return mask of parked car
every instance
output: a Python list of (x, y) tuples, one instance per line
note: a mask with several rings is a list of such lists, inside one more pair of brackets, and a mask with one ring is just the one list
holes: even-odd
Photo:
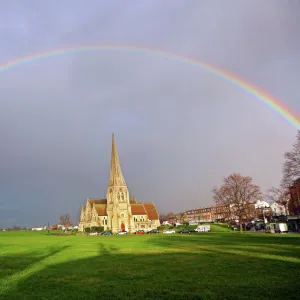
[(192, 232), (188, 229), (184, 229), (180, 231), (178, 232), (180, 233), (190, 233)]
[(105, 232), (101, 233), (101, 235), (112, 235), (112, 231), (103, 231)]
[(247, 222), (246, 227), (247, 230), (251, 230), (252, 228), (253, 226), (254, 228), (254, 224), (252, 223), (248, 223)]
[(89, 235), (99, 235), (99, 233), (97, 232), (90, 232)]
[(264, 230), (265, 229), (265, 225), (260, 223), (256, 223), (258, 224), (255, 224), (255, 230), (260, 231), (260, 230)]
[(163, 233), (168, 234), (175, 234), (175, 230), (169, 229), (164, 231), (163, 232)]
[(128, 232), (126, 231), (119, 231), (119, 232), (115, 234), (117, 235), (127, 235)]
[(210, 229), (210, 225), (199, 225), (195, 230), (195, 232), (210, 232), (211, 228)]
[(134, 233), (136, 234), (145, 234), (144, 230), (139, 230)]
[(148, 234), (159, 234), (160, 233), (158, 229), (153, 229), (150, 231), (146, 233)]

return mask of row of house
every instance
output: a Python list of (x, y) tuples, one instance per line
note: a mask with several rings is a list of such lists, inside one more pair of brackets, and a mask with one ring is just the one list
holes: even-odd
[[(286, 205), (281, 204), (276, 202), (270, 204), (265, 201), (260, 200), (256, 202), (253, 206), (253, 210), (250, 214), (253, 219), (263, 219), (266, 217), (271, 217), (288, 216), (289, 219), (299, 219), (300, 213), (300, 178), (298, 178), (288, 190), (289, 198)], [(225, 205), (220, 205), (218, 206), (211, 206), (196, 208), (189, 210), (187, 210), (182, 213), (175, 214), (173, 217), (169, 218), (169, 221), (177, 223), (182, 223), (187, 222), (191, 223), (208, 222), (220, 222), (225, 221), (230, 219), (234, 219), (234, 217), (230, 215), (230, 207)]]
[(66, 226), (57, 224), (55, 225), (50, 225), (49, 227), (45, 225), (41, 227), (32, 227), (31, 230), (33, 231), (50, 230), (77, 230), (78, 228), (78, 226)]
[[(215, 206), (211, 206), (203, 207), (187, 210), (182, 213), (175, 214), (173, 217), (169, 218), (169, 221), (176, 223), (183, 223), (187, 222), (190, 223), (213, 222), (222, 222), (227, 221), (235, 218), (230, 216), (230, 207), (226, 205), (219, 205)], [(274, 202), (270, 206), (270, 204), (264, 201), (258, 201), (253, 205), (253, 209), (251, 213), (253, 219), (262, 219), (266, 217), (286, 215), (286, 211), (284, 206)]]

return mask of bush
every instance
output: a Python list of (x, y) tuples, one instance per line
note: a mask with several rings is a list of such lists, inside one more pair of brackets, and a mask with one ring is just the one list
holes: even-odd
[(104, 227), (100, 226), (95, 226), (91, 227), (91, 232), (96, 232), (100, 233), (104, 231)]
[(91, 231), (91, 230), (88, 226), (86, 229), (85, 227), (85, 232), (88, 233), (92, 232)]
[(157, 229), (160, 231), (163, 231), (167, 228), (164, 226), (159, 226)]

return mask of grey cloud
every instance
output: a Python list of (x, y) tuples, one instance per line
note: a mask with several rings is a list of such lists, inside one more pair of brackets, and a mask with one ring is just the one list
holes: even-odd
[[(25, 225), (42, 225), (48, 222), (57, 222), (60, 213), (69, 212), (75, 222), (85, 197), (105, 196), (109, 172), (111, 133), (115, 132), (124, 174), (131, 193), (141, 200), (155, 202), (160, 212), (175, 211), (211, 204), (211, 188), (232, 172), (250, 175), (264, 190), (279, 183), (283, 152), (289, 150), (296, 132), (286, 121), (252, 96), (194, 65), (151, 53), (115, 50), (110, 50), (53, 57), (28, 64), (0, 73), (0, 155), (1, 159), (0, 180), (0, 226)], [(300, 11), (297, 2), (273, 1), (258, 2), (220, 1), (138, 1), (127, 3), (90, 1), (88, 6), (74, 0), (72, 9), (67, 13), (68, 1), (59, 9), (51, 2), (41, 6), (35, 1), (21, 2), (19, 8), (0, 6), (0, 15), (6, 13), (5, 28), (0, 31), (1, 50), (0, 61), (4, 62), (12, 57), (51, 48), (60, 48), (67, 45), (110, 44), (146, 45), (197, 58), (229, 70), (270, 92), (294, 111), (300, 113), (298, 84)], [(27, 21), (26, 32), (18, 29), (15, 24)]]

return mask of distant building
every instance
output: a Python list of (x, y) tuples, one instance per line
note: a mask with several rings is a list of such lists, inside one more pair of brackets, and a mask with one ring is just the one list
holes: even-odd
[(257, 219), (262, 219), (266, 221), (268, 216), (269, 219), (272, 215), (272, 210), (269, 203), (265, 201), (261, 200), (259, 200), (254, 204), (255, 212), (254, 210), (254, 215), (253, 217)]
[(280, 204), (276, 202), (273, 202), (270, 206), (272, 212), (272, 216), (278, 216), (287, 215), (284, 205)]
[[(162, 225), (171, 225), (170, 221), (163, 221)], [(171, 222), (172, 222), (172, 221), (171, 220)]]
[(218, 205), (216, 206), (212, 206), (196, 208), (189, 210), (183, 211), (185, 212), (181, 214), (177, 214), (175, 218), (175, 221), (182, 222), (194, 223), (213, 222), (221, 222), (226, 220), (231, 219), (229, 208), (228, 206), (224, 205)]
[[(187, 210), (180, 214), (176, 214), (174, 218), (171, 219), (176, 222), (200, 223), (209, 222), (224, 222), (238, 219), (237, 217), (231, 214), (230, 205), (215, 205), (217, 206), (212, 206), (196, 208), (189, 210)], [(250, 219), (261, 219), (272, 216), (272, 207), (270, 207), (270, 204), (264, 201), (259, 200), (252, 205), (253, 209), (249, 216)], [(273, 205), (274, 210), (278, 213), (281, 213), (283, 206), (279, 205)]]
[(79, 231), (83, 231), (87, 228), (100, 226), (104, 227), (104, 230), (112, 230), (113, 232), (126, 231), (131, 233), (140, 230), (148, 231), (152, 229), (156, 229), (160, 225), (159, 216), (154, 203), (138, 203), (135, 198), (131, 199), (130, 197), (128, 188), (123, 176), (115, 141), (113, 134), (112, 139), (112, 146), (111, 159), (110, 176), (107, 191), (106, 198), (88, 198), (85, 206), (82, 207), (80, 218), (78, 226)]

